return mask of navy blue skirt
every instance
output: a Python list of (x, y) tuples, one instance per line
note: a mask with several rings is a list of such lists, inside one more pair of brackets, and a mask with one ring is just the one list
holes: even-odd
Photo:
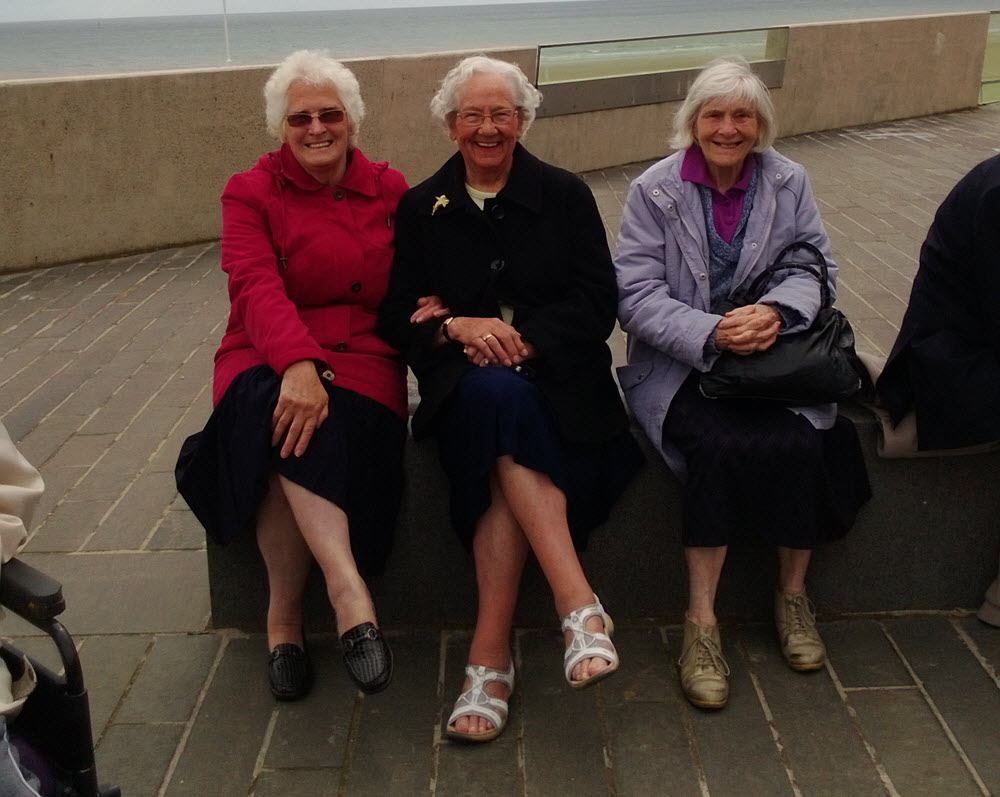
[(567, 503), (567, 518), (574, 545), (581, 550), (586, 546), (590, 531), (608, 519), (611, 508), (644, 460), (629, 430), (609, 442), (598, 444), (572, 444), (560, 438), (552, 412), (539, 388), (508, 368), (491, 367), (470, 370), (462, 377), (438, 419), (436, 430), (441, 462), (450, 483), (450, 511), (452, 526), (465, 546), (470, 548), (477, 522), (491, 504), (490, 477), (499, 456), (511, 455), (516, 463), (545, 474), (564, 493)]
[(680, 449), (687, 461), (688, 479), (684, 486), (683, 539), (684, 546), (723, 546), (752, 535), (787, 548), (807, 549), (844, 536), (853, 524), (858, 511), (872, 495), (855, 425), (840, 415), (830, 430), (817, 430), (807, 419), (771, 402), (705, 399), (697, 389), (697, 374), (691, 375), (674, 397), (663, 426), (663, 436)]
[(257, 510), (265, 494), (270, 474), (275, 472), (339, 506), (347, 515), (353, 555), (361, 572), (369, 574), (380, 572), (388, 555), (402, 491), (402, 455), (406, 429), (401, 419), (379, 402), (323, 381), (329, 396), (329, 417), (315, 432), (303, 456), (281, 459), (278, 447), (271, 447), (271, 418), (280, 390), (281, 379), (267, 366), (254, 367), (236, 376), (200, 433), (188, 437), (182, 447), (175, 471), (178, 489), (211, 538), (224, 545), (239, 535), (254, 533)]

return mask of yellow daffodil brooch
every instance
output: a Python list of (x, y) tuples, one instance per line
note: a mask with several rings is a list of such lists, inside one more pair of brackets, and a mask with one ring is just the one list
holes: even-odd
[(432, 216), (440, 209), (445, 207), (449, 204), (449, 200), (446, 195), (442, 194), (442, 195), (435, 197), (435, 202), (432, 208), (431, 214)]

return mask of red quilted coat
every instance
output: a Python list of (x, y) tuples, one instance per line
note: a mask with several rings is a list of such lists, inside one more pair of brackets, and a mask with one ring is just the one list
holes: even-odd
[(395, 351), (374, 333), (378, 310), (386, 291), (393, 255), (392, 244), (397, 204), (406, 187), (404, 177), (385, 163), (370, 163), (356, 147), (351, 152), (349, 165), (340, 183), (332, 187), (321, 184), (304, 171), (286, 145), (261, 157), (253, 169), (232, 176), (223, 193), (221, 264), (227, 274), (231, 306), (227, 328), (214, 360), (213, 402), (217, 404), (234, 378), (249, 367), (266, 364), (280, 375), (290, 364), (310, 358), (334, 372), (334, 384), (374, 399), (406, 419), (405, 369)]

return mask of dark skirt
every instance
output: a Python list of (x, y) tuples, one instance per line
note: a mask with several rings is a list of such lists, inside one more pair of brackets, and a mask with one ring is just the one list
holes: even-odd
[(271, 417), (279, 395), (281, 380), (270, 367), (259, 365), (238, 375), (213, 411), (203, 431), (189, 437), (182, 446), (175, 472), (179, 491), (213, 540), (224, 545), (239, 535), (254, 533), (256, 514), (273, 471), (339, 506), (347, 514), (353, 555), (362, 573), (373, 574), (381, 571), (389, 551), (402, 493), (402, 454), (406, 431), (402, 420), (379, 402), (324, 382), (329, 398), (329, 417), (315, 432), (303, 456), (279, 457), (280, 447), (271, 447)]
[(539, 388), (507, 368), (494, 367), (469, 370), (462, 378), (437, 420), (436, 434), (439, 444), (440, 460), (450, 482), (450, 510), (452, 526), (465, 546), (470, 548), (478, 520), (491, 505), (490, 476), (499, 457), (509, 455), (520, 465), (547, 475), (566, 497), (568, 524), (575, 547), (582, 551), (592, 530), (606, 520), (614, 503), (644, 460), (629, 430), (610, 441), (598, 444), (570, 444), (560, 438), (552, 412)]
[(664, 422), (663, 436), (680, 450), (687, 460), (688, 480), (684, 486), (683, 541), (684, 546), (724, 546), (754, 534), (773, 544), (805, 550), (844, 536), (853, 524), (858, 510), (872, 495), (858, 437), (853, 423), (839, 416), (830, 430), (816, 430), (807, 419), (780, 406), (766, 402), (710, 400), (698, 393), (696, 375), (686, 381), (674, 398)]

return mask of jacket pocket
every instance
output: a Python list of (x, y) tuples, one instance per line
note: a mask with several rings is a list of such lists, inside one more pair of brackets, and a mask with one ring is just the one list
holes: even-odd
[(616, 370), (618, 381), (623, 391), (628, 391), (634, 388), (645, 380), (651, 374), (654, 367), (654, 362), (637, 362), (618, 367)]

